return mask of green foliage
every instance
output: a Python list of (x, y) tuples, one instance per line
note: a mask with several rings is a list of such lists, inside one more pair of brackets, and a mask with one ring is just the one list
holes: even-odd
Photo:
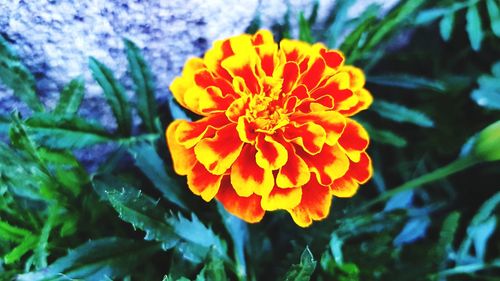
[(283, 280), (289, 281), (293, 280), (298, 281), (308, 281), (311, 277), (314, 272), (317, 263), (314, 259), (312, 254), (307, 246), (300, 258), (300, 263), (292, 265)]
[(479, 84), (479, 88), (474, 90), (471, 95), (471, 98), (479, 105), (489, 109), (493, 109), (500, 110), (500, 61), (497, 61), (492, 67), (493, 76), (489, 75), (483, 75), (478, 78), (477, 83)]
[(81, 76), (74, 79), (67, 84), (64, 88), (61, 93), (59, 101), (53, 113), (59, 115), (67, 115), (74, 116), (77, 112), (80, 106), (84, 96), (85, 88), (84, 80)]
[(420, 112), (395, 103), (388, 102), (381, 100), (373, 102), (372, 109), (376, 112), (383, 117), (391, 120), (397, 122), (403, 122), (412, 123), (419, 126), (426, 127), (434, 127), (434, 122), (428, 117), (423, 113)]
[(134, 43), (129, 40), (125, 39), (124, 43), (126, 47), (127, 59), (128, 59), (130, 72), (134, 81), (137, 100), (137, 109), (148, 132), (155, 132), (155, 123), (156, 125), (155, 117), (157, 114), (155, 98), (153, 77), (138, 47)]
[(38, 98), (35, 91), (35, 81), (33, 76), (20, 60), (4, 38), (0, 34), (0, 79), (3, 83), (14, 91), (14, 94), (27, 104), (32, 110), (37, 112), (44, 111), (44, 107)]
[(96, 59), (92, 57), (89, 60), (89, 67), (95, 80), (97, 81), (102, 88), (105, 97), (112, 110), (117, 122), (120, 135), (127, 136), (130, 134), (132, 123), (131, 109), (126, 97), (124, 88), (116, 79), (113, 75), (110, 69)]

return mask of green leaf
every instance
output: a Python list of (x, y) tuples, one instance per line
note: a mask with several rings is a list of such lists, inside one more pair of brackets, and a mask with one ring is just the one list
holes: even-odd
[(0, 137), (3, 134), (7, 134), (9, 129), (11, 121), (9, 116), (0, 115)]
[[(369, 9), (363, 13), (361, 21), (354, 29), (344, 40), (340, 46), (339, 49), (343, 51), (346, 55), (347, 60), (351, 63), (354, 61), (351, 57), (351, 53), (357, 48), (361, 48), (366, 41), (366, 36), (370, 29), (377, 20), (378, 7), (373, 9)], [(343, 1), (347, 2), (354, 3), (352, 1)]]
[(474, 90), (471, 95), (471, 98), (479, 105), (489, 109), (493, 109), (500, 110), (500, 73), (494, 73), (499, 72), (498, 69), (500, 69), (500, 60), (493, 65), (492, 70), (494, 76), (486, 75), (481, 75), (478, 79), (479, 88)]
[(301, 256), (300, 260), (300, 264), (296, 264), (291, 266), (284, 279), (286, 281), (308, 281), (311, 277), (314, 272), (317, 262), (314, 260), (313, 256), (308, 247), (306, 247)]
[(254, 34), (260, 29), (261, 25), (261, 20), (259, 11), (257, 10), (255, 15), (254, 17), (247, 28), (246, 27), (245, 33), (250, 34)]
[(220, 215), (221, 215), (223, 224), (230, 235), (233, 243), (234, 254), (236, 262), (236, 273), (241, 281), (247, 279), (246, 265), (245, 256), (245, 246), (248, 242), (249, 237), (248, 228), (247, 224), (242, 220), (232, 215), (225, 210), (220, 202), (217, 206)]
[(374, 29), (373, 33), (370, 35), (368, 40), (364, 49), (366, 51), (370, 50), (392, 34), (396, 28), (399, 28), (411, 19), (413, 14), (417, 11), (420, 6), (425, 3), (425, 0), (414, 0), (412, 1), (405, 1), (399, 2), (403, 4), (401, 4), (387, 15), (384, 18)]
[(471, 46), (474, 51), (479, 51), (481, 47), (481, 43), (484, 37), (481, 20), (481, 17), (478, 10), (477, 4), (469, 7), (466, 14), (466, 28)]
[(383, 130), (374, 128), (370, 125), (364, 122), (362, 122), (363, 127), (368, 131), (370, 138), (374, 141), (379, 143), (391, 145), (397, 147), (405, 147), (407, 144), (407, 140), (402, 137), (388, 130)]
[(39, 271), (21, 274), (17, 276), (17, 281), (27, 281), (36, 280), (40, 281), (57, 280), (80, 279), (90, 281), (97, 281), (120, 278), (134, 272), (134, 268), (141, 264), (146, 263), (151, 256), (159, 249), (158, 245), (149, 243), (136, 241), (121, 238), (111, 237), (90, 241), (74, 249), (69, 251), (67, 255), (57, 260), (47, 267)]
[(131, 131), (132, 122), (131, 109), (126, 96), (124, 87), (115, 79), (110, 69), (93, 57), (90, 57), (89, 64), (93, 77), (99, 84), (102, 88), (107, 101), (110, 106), (118, 124), (118, 131), (123, 136), (128, 136)]
[(49, 213), (47, 217), (38, 239), (36, 246), (34, 249), (34, 263), (37, 269), (41, 269), (47, 267), (47, 257), (49, 256), (48, 249), (48, 243), (50, 234), (52, 230), (56, 223), (56, 220), (60, 213), (59, 208), (55, 207), (51, 207), (53, 208), (49, 208)]
[(0, 35), (0, 79), (5, 85), (13, 90), (15, 95), (28, 105), (33, 111), (42, 112), (44, 108), (37, 95), (35, 89), (35, 80), (33, 76), (26, 67), (22, 63), (15, 53), (10, 47), (7, 41)]
[(311, 29), (308, 21), (305, 17), (302, 11), (299, 14), (299, 40), (310, 43), (312, 43), (315, 41), (311, 33)]
[(395, 103), (388, 102), (381, 100), (379, 100), (374, 102), (371, 108), (381, 116), (396, 122), (402, 122), (411, 123), (423, 127), (434, 127), (434, 122), (428, 117), (423, 113), (420, 112)]
[(444, 221), (439, 236), (439, 240), (435, 250), (438, 255), (438, 260), (442, 260), (445, 261), (448, 256), (448, 253), (452, 251), (453, 243), (455, 235), (459, 225), (460, 216), (460, 212), (456, 211), (449, 214)]
[(384, 74), (386, 75), (368, 76), (368, 82), (380, 85), (399, 88), (415, 90), (429, 90), (443, 93), (447, 91), (447, 87), (443, 82), (429, 79), (423, 77), (406, 74)]
[(455, 19), (455, 17), (454, 13), (449, 13), (441, 19), (440, 24), (439, 22), (440, 34), (444, 41), (449, 41), (451, 37), (452, 32)]
[(31, 235), (32, 235), (31, 232), (25, 229), (15, 226), (9, 224), (8, 222), (0, 220), (0, 240), (15, 242), (21, 242), (27, 237)]
[(38, 237), (30, 235), (26, 237), (23, 241), (12, 250), (3, 257), (4, 262), (8, 265), (11, 264), (16, 263), (23, 256), (28, 252), (36, 247), (38, 241)]
[(133, 157), (135, 161), (135, 165), (147, 176), (157, 189), (161, 191), (164, 198), (177, 205), (185, 210), (189, 210), (182, 197), (182, 193), (185, 187), (182, 187), (166, 173), (164, 163), (152, 145), (145, 143), (139, 143), (129, 148), (129, 152)]
[(59, 101), (53, 113), (60, 115), (71, 115), (71, 116), (76, 114), (80, 106), (84, 96), (85, 90), (85, 82), (83, 77), (81, 76), (71, 80), (69, 84), (65, 86), (61, 93)]
[(42, 145), (52, 148), (65, 149), (81, 148), (101, 143), (112, 141), (113, 139), (103, 127), (96, 123), (91, 121), (87, 121), (81, 118), (74, 116), (60, 116), (48, 114), (37, 114), (32, 116), (25, 121), (30, 135), (34, 140)]
[[(353, 4), (353, 1), (345, 0), (340, 0), (335, 2), (334, 10), (332, 14), (333, 19), (331, 24), (328, 28), (326, 32), (327, 36), (326, 40), (328, 48), (335, 48), (339, 45), (337, 40), (341, 37), (342, 33), (345, 29), (345, 27), (347, 20), (347, 13), (349, 9)], [(341, 48), (341, 50), (345, 50)]]
[(167, 250), (170, 249), (179, 243), (180, 238), (174, 231), (172, 227), (165, 222), (166, 211), (161, 208), (158, 204), (158, 202), (144, 195), (139, 190), (124, 190), (120, 191), (112, 190), (107, 192), (109, 201), (119, 215), (121, 219), (133, 225), (134, 228), (138, 228), (146, 233), (145, 240), (152, 240), (161, 242), (163, 250)]
[(491, 26), (491, 28), (495, 36), (500, 38), (500, 5), (497, 1), (493, 0), (486, 0), (487, 8), (490, 20)]
[(131, 41), (127, 39), (124, 39), (124, 43), (126, 47), (127, 58), (129, 63), (129, 68), (135, 84), (135, 89), (137, 101), (137, 110), (148, 132), (155, 132), (155, 120), (158, 115), (156, 108), (155, 93), (155, 88), (152, 75), (146, 62), (141, 53), (139, 48)]
[(228, 280), (226, 273), (224, 269), (224, 262), (216, 257), (218, 256), (210, 255), (210, 258), (207, 264), (203, 267), (201, 271), (197, 276), (195, 280), (196, 281), (201, 281), (222, 280)]

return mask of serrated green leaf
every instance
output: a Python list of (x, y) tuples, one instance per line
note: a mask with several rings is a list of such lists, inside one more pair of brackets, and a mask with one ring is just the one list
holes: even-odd
[(444, 41), (448, 41), (450, 40), (453, 29), (454, 21), (455, 21), (455, 17), (454, 13), (450, 13), (443, 17), (440, 22), (439, 25), (441, 37), (442, 37)]
[(90, 241), (68, 252), (66, 256), (59, 259), (42, 270), (18, 275), (16, 280), (21, 281), (27, 281), (36, 280), (40, 281), (57, 280), (80, 279), (90, 281), (99, 281), (123, 277), (133, 272), (135, 267), (146, 262), (159, 249), (159, 245), (114, 237), (112, 238), (106, 238)]
[(224, 269), (224, 265), (223, 261), (217, 258), (217, 256), (210, 255), (210, 258), (207, 264), (203, 267), (201, 271), (197, 276), (195, 280), (196, 281), (200, 281), (221, 280), (228, 280), (226, 273)]
[(139, 190), (124, 190), (120, 191), (112, 190), (107, 192), (109, 201), (119, 215), (121, 219), (131, 224), (136, 228), (140, 229), (146, 233), (145, 240), (161, 242), (164, 250), (170, 249), (179, 243), (180, 238), (174, 231), (172, 227), (165, 222), (166, 211), (159, 206), (157, 201), (152, 200), (151, 198), (144, 195)]
[(112, 141), (113, 139), (103, 127), (96, 123), (74, 116), (60, 116), (48, 114), (37, 114), (32, 116), (25, 121), (30, 136), (38, 143), (51, 148), (66, 149), (81, 148), (101, 143)]
[(15, 53), (10, 47), (7, 41), (0, 35), (0, 80), (7, 86), (13, 90), (15, 95), (28, 105), (31, 109), (37, 112), (44, 111), (44, 108), (37, 95), (35, 89), (35, 80), (33, 76), (26, 67), (21, 62)]
[(484, 36), (482, 27), (481, 18), (478, 9), (477, 4), (471, 6), (467, 9), (466, 18), (466, 29), (472, 49), (475, 51), (480, 51), (482, 41)]
[(138, 143), (137, 145), (130, 147), (129, 151), (135, 161), (136, 166), (147, 176), (157, 189), (161, 191), (164, 198), (186, 210), (188, 209), (186, 204), (182, 198), (182, 187), (166, 173), (163, 161), (159, 156), (155, 149), (151, 144), (143, 143)]
[(447, 87), (443, 82), (429, 79), (424, 77), (417, 76), (406, 74), (387, 74), (383, 75), (369, 76), (368, 78), (368, 82), (380, 85), (407, 89), (418, 90), (430, 90), (443, 93), (447, 91)]
[(155, 88), (152, 75), (148, 66), (138, 47), (131, 41), (127, 39), (124, 39), (124, 43), (126, 47), (127, 58), (129, 63), (129, 68), (135, 84), (135, 89), (137, 101), (137, 110), (148, 132), (155, 132), (155, 120), (158, 115), (156, 108), (155, 93)]
[[(372, 6), (373, 8), (368, 8), (361, 16), (360, 21), (354, 29), (349, 33), (340, 46), (339, 49), (344, 52), (349, 63), (353, 63), (353, 58), (351, 58), (351, 54), (354, 49), (361, 48), (366, 40), (362, 40), (363, 36), (367, 34), (372, 26), (376, 22), (379, 9), (378, 10), (378, 6)], [(351, 1), (343, 1), (345, 2), (354, 3)]]
[(286, 281), (308, 281), (311, 277), (314, 272), (317, 262), (314, 260), (313, 256), (308, 247), (306, 247), (301, 256), (300, 260), (300, 264), (296, 264), (291, 266), (284, 279)]
[(49, 237), (52, 230), (56, 223), (56, 218), (60, 215), (60, 211), (58, 207), (49, 208), (49, 212), (48, 216), (45, 221), (37, 241), (36, 247), (34, 249), (34, 263), (37, 270), (47, 267), (47, 257), (49, 256), (48, 247)]
[(495, 36), (500, 38), (500, 4), (494, 0), (486, 0), (487, 8), (489, 16), (491, 27), (492, 30)]
[(434, 122), (428, 117), (423, 113), (406, 107), (395, 103), (388, 102), (381, 100), (379, 100), (374, 102), (371, 108), (373, 110), (383, 117), (396, 122), (402, 122), (411, 123), (423, 127), (434, 127)]
[(110, 69), (93, 57), (89, 57), (89, 66), (94, 78), (102, 88), (107, 101), (110, 106), (118, 124), (118, 131), (122, 136), (126, 136), (130, 135), (132, 124), (132, 118), (130, 106), (126, 96), (124, 87), (117, 81)]
[(311, 28), (308, 21), (305, 17), (302, 11), (299, 14), (299, 40), (310, 43), (314, 43), (314, 39), (311, 32)]
[(69, 115), (71, 116), (76, 114), (80, 106), (84, 96), (85, 90), (85, 82), (83, 76), (78, 76), (80, 77), (75, 78), (68, 83), (64, 88), (61, 93), (59, 101), (53, 113), (60, 115)]

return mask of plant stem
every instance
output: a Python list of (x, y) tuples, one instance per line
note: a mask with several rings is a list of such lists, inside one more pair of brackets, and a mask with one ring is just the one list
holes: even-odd
[(368, 209), (376, 204), (384, 201), (401, 192), (408, 191), (415, 189), (425, 184), (441, 179), (458, 172), (463, 170), (474, 165), (480, 161), (477, 158), (473, 156), (466, 157), (460, 158), (443, 167), (414, 179), (407, 182), (382, 194), (376, 198), (370, 201), (357, 210), (359, 212)]

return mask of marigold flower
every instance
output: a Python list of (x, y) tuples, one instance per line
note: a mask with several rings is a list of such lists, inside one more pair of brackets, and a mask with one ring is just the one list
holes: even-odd
[(207, 201), (217, 198), (229, 212), (250, 223), (260, 222), (266, 211), (287, 210), (298, 226), (307, 227), (314, 221), (323, 219), (328, 215), (333, 196), (350, 197), (355, 194), (360, 184), (364, 183), (372, 176), (371, 159), (365, 151), (369, 142), (368, 134), (361, 125), (349, 117), (368, 107), (372, 101), (370, 93), (364, 88), (365, 80), (363, 72), (356, 67), (344, 65), (344, 57), (339, 51), (329, 50), (320, 43), (312, 45), (299, 41), (284, 39), (278, 45), (269, 31), (261, 30), (254, 35), (245, 34), (215, 42), (202, 58), (192, 58), (188, 60), (181, 75), (172, 82), (170, 88), (175, 98), (183, 107), (203, 117), (197, 121), (175, 120), (166, 130), (167, 142), (172, 155), (175, 173), (187, 176), (187, 183), (192, 192)]

